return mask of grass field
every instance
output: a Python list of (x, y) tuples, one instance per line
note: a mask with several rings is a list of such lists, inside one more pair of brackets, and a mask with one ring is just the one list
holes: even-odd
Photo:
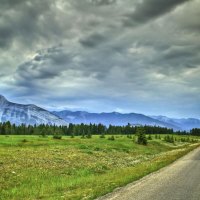
[[(60, 140), (53, 139), (52, 136), (45, 137), (33, 136), (0, 136), (0, 199), (4, 200), (53, 199), (51, 200), (67, 199), (72, 200), (85, 199), (94, 199), (113, 190), (114, 188), (125, 185), (165, 166), (198, 146), (198, 143), (175, 142), (175, 144), (166, 143), (162, 139), (155, 139), (155, 135), (152, 140), (148, 141), (148, 145), (146, 146), (136, 144), (133, 140), (124, 136), (115, 136), (114, 142), (105, 138), (99, 138), (99, 136), (94, 136), (90, 139), (82, 139), (79, 137), (72, 138), (68, 137), (64, 137)], [(181, 137), (187, 136), (176, 136), (177, 140)]]

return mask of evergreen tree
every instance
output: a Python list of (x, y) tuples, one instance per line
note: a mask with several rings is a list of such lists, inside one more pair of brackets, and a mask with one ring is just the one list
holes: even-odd
[(136, 132), (137, 138), (137, 142), (138, 144), (147, 145), (147, 139), (145, 133), (146, 135), (146, 132), (144, 128), (145, 127), (137, 127)]

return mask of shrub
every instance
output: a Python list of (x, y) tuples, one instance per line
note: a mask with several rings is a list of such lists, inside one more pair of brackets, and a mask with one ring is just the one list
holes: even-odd
[(168, 142), (169, 143), (174, 143), (175, 141), (173, 135), (171, 136), (168, 135), (164, 137), (164, 141)]
[(107, 139), (110, 140), (114, 141), (115, 139), (115, 138), (113, 135)]
[(29, 141), (27, 139), (23, 139), (22, 142), (25, 143)]
[(92, 136), (91, 134), (87, 134), (86, 137), (87, 138), (89, 139), (93, 137)]
[(62, 139), (62, 136), (60, 135), (53, 135), (53, 139)]
[(127, 138), (132, 139), (132, 136), (131, 135), (127, 135)]
[(98, 137), (101, 138), (105, 138), (105, 134), (102, 134)]
[(85, 135), (81, 135), (81, 139), (85, 139)]
[(41, 137), (46, 137), (46, 135), (43, 131), (41, 134)]
[(197, 143), (198, 141), (199, 140), (193, 139), (192, 138), (191, 143)]
[(148, 140), (152, 140), (152, 138), (150, 134), (148, 136)]
[(188, 136), (186, 139), (186, 142), (190, 142), (190, 138)]

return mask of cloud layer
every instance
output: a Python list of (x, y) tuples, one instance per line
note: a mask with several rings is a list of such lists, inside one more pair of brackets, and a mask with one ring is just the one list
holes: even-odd
[(138, 112), (148, 114), (159, 114), (180, 117), (200, 117), (200, 83), (199, 79), (200, 71), (200, 25), (199, 21), (200, 13), (200, 2), (196, 0), (145, 0), (141, 1), (131, 0), (69, 0), (65, 1), (59, 0), (37, 0), (33, 1), (25, 0), (0, 0), (0, 51), (1, 55), (0, 62), (0, 89), (1, 93), (14, 101), (25, 103), (34, 103), (52, 110), (63, 109), (85, 110), (98, 112), (105, 111)]

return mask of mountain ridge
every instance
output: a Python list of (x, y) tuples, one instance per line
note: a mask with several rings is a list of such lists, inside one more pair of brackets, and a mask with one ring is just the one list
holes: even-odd
[(9, 121), (14, 124), (19, 125), (23, 123), (23, 124), (32, 125), (46, 124), (53, 125), (67, 125), (67, 122), (57, 116), (46, 110), (33, 104), (24, 104), (14, 103), (9, 101), (2, 95), (0, 95), (0, 122), (4, 122)]
[[(126, 125), (127, 123), (136, 124), (146, 125), (157, 126), (172, 128), (176, 131), (188, 131), (192, 129), (193, 128), (200, 128), (200, 119), (192, 118), (181, 118), (179, 119), (175, 118), (171, 118), (164, 116), (161, 115), (157, 116), (148, 116), (143, 114), (135, 113), (126, 113), (112, 112), (108, 113), (104, 112), (99, 113), (95, 113), (83, 111), (76, 111), (64, 110), (62, 111), (53, 111), (54, 114), (66, 120), (70, 123), (76, 123), (74, 124), (83, 123), (88, 123), (86, 124), (93, 123), (103, 123), (103, 124), (108, 126), (109, 124), (116, 125)], [(118, 117), (118, 121), (116, 122), (113, 118), (110, 120), (100, 119), (101, 114), (105, 118), (109, 116), (107, 115), (111, 115), (115, 116), (114, 118)], [(136, 118), (128, 119), (127, 120), (127, 116), (131, 117), (143, 117), (141, 118), (148, 120), (142, 122)], [(91, 116), (94, 116), (92, 117), (97, 119), (95, 120), (91, 120)], [(126, 118), (120, 118), (120, 116), (124, 116)]]
[(187, 131), (192, 129), (193, 128), (200, 128), (200, 119), (194, 118), (171, 118), (164, 116), (161, 115), (157, 116), (151, 116), (151, 117), (160, 121), (161, 121), (182, 127), (183, 130), (187, 130)]
[(107, 126), (111, 125), (109, 124), (116, 125), (120, 125), (118, 126), (126, 125), (129, 123), (133, 125), (136, 124), (144, 125), (159, 126), (163, 127), (172, 128), (176, 130), (180, 130), (181, 128), (174, 125), (157, 120), (143, 114), (133, 113), (122, 114), (122, 113), (115, 112), (105, 113), (107, 112), (97, 113), (91, 113), (84, 111), (74, 111), (64, 110), (62, 111), (53, 111), (52, 113), (71, 123), (79, 124), (82, 123), (88, 124), (91, 123), (101, 123)]

